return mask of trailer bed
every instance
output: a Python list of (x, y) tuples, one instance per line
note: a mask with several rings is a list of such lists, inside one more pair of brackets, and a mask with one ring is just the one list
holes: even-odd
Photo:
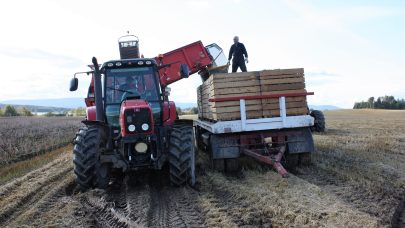
[(246, 110), (245, 99), (240, 99), (240, 113), (241, 119), (239, 120), (220, 121), (214, 122), (207, 120), (202, 119), (194, 120), (194, 126), (199, 126), (214, 134), (235, 133), (242, 132), (246, 132), (268, 130), (280, 129), (289, 128), (293, 128), (310, 127), (314, 125), (314, 119), (310, 115), (288, 116), (286, 114), (285, 96), (279, 97), (280, 113), (279, 117), (264, 118), (246, 119)]

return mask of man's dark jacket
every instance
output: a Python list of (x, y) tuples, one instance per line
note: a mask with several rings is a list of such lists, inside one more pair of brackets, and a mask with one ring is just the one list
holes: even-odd
[(232, 45), (229, 52), (228, 60), (230, 60), (232, 57), (233, 55), (233, 62), (245, 61), (244, 60), (244, 54), (247, 59), (248, 55), (246, 49), (243, 43), (239, 43), (239, 42), (237, 43)]

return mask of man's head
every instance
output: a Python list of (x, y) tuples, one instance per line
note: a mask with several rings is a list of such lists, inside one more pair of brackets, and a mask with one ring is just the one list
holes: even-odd
[(233, 39), (233, 40), (235, 44), (239, 42), (239, 37), (237, 36), (236, 35)]

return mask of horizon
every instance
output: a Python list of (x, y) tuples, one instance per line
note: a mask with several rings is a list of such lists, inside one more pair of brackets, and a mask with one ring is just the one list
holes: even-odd
[[(267, 1), (225, 0), (220, 2), (211, 0), (134, 2), (124, 1), (114, 4), (102, 1), (82, 1), (57, 2), (46, 0), (35, 1), (24, 1), (25, 8), (21, 8), (21, 2), (8, 2), (2, 7), (0, 16), (3, 34), (0, 45), (0, 61), (3, 65), (3, 79), (0, 91), (0, 100), (84, 98), (87, 93), (89, 78), (85, 76), (79, 76), (79, 90), (73, 94), (68, 91), (69, 81), (75, 72), (86, 70), (92, 56), (96, 56), (100, 63), (119, 57), (117, 39), (128, 31), (139, 37), (141, 53), (150, 58), (198, 40), (205, 45), (216, 43), (222, 47), (227, 56), (234, 35), (239, 35), (240, 41), (246, 45), (249, 56), (248, 71), (283, 68), (304, 68), (307, 90), (316, 94), (308, 97), (308, 102), (313, 105), (332, 105), (343, 108), (352, 108), (355, 102), (363, 101), (371, 97), (390, 95), (400, 99), (405, 98), (405, 73), (401, 70), (403, 59), (405, 31), (398, 28), (405, 26), (405, 2), (399, 1), (382, 2), (376, 1), (365, 1), (349, 2), (312, 0), (308, 1), (281, 0)], [(172, 90), (171, 100), (181, 103), (196, 103), (196, 87), (202, 83), (197, 73), (188, 79), (177, 82), (170, 86)], [(91, 14), (87, 9), (93, 9), (97, 2), (97, 15)], [(196, 16), (200, 11), (205, 11), (201, 16)], [(135, 14), (132, 8), (138, 8)]]
[[(85, 108), (84, 100), (82, 106), (72, 106), (72, 103), (68, 104), (65, 104), (65, 106), (56, 106), (49, 103), (50, 101), (60, 102), (61, 99), (75, 99), (76, 102), (82, 99), (83, 98), (76, 98), (72, 97), (70, 98), (63, 98), (41, 99), (34, 99), (30, 100), (28, 99), (8, 100), (0, 101), (0, 105), (6, 105), (25, 106), (29, 108), (28, 106), (41, 107), (51, 108), (72, 109), (81, 108)], [(320, 110), (324, 110), (343, 109), (345, 109), (337, 106), (325, 104), (320, 105), (316, 105), (308, 104), (309, 108), (315, 108)], [(197, 107), (197, 103), (191, 102), (176, 102), (176, 106), (179, 108), (183, 109), (187, 109)], [(48, 103), (38, 104), (38, 102), (44, 102), (44, 101), (48, 102)], [(24, 103), (30, 101), (34, 102), (32, 103)], [(353, 108), (348, 108), (351, 109)]]

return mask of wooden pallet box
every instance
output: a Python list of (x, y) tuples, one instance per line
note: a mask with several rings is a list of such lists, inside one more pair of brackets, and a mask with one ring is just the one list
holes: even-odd
[[(222, 74), (213, 74), (197, 89), (198, 109), (198, 114), (199, 118), (215, 121), (240, 119), (240, 101), (209, 101), (209, 99), (220, 98), (228, 98), (242, 96), (251, 96), (270, 95), (284, 93), (306, 93), (305, 84), (304, 71), (301, 67), (297, 69), (285, 69), (269, 70), (239, 73)], [(246, 100), (246, 115), (248, 119), (271, 117), (280, 116), (279, 103), (279, 98), (266, 99)], [(308, 113), (306, 95), (299, 97), (286, 97), (286, 108), (287, 116), (298, 115), (303, 115)]]

